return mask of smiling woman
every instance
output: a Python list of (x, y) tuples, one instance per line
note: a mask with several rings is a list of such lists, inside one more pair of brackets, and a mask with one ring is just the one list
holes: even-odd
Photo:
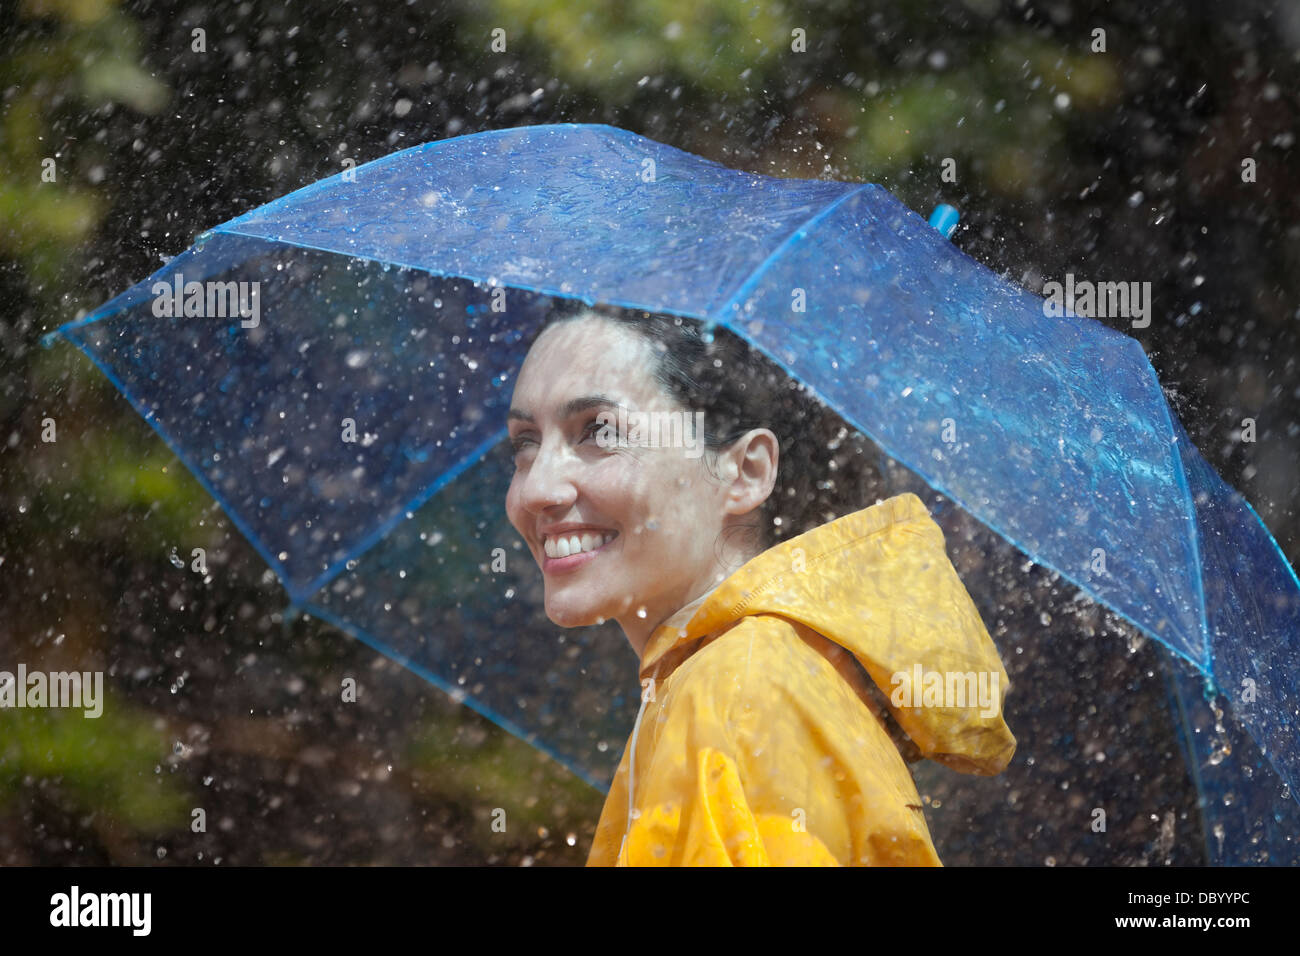
[[(547, 616), (563, 628), (617, 621), (641, 661), (642, 707), (598, 825), (588, 864), (939, 864), (904, 757), (924, 754), (967, 772), (997, 773), (1009, 759), (1015, 743), (1000, 715), (1007, 677), (979, 617), (946, 556), (941, 531), (912, 494), (880, 500), (883, 483), (869, 444), (776, 367), (723, 328), (707, 332), (692, 320), (598, 308), (557, 311), (535, 337), (516, 382), (508, 424), (516, 461), (505, 509), (542, 570)], [(927, 671), (983, 672), (1003, 691), (992, 709), (946, 701), (913, 707), (890, 706), (889, 690), (918, 663)], [(652, 437), (627, 424), (665, 417), (684, 423)]]

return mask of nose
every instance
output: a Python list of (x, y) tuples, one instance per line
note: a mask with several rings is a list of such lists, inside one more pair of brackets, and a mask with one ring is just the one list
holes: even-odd
[(520, 502), (525, 509), (535, 515), (540, 515), (547, 509), (571, 505), (578, 495), (573, 479), (573, 470), (581, 464), (562, 442), (547, 443), (544, 439), (524, 472), (520, 489)]

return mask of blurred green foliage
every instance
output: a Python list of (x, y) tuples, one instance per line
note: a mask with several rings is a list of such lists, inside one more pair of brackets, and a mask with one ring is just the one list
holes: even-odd
[(528, 44), (553, 72), (612, 100), (628, 99), (636, 90), (638, 79), (668, 70), (679, 74), (683, 80), (715, 93), (743, 92), (751, 75), (777, 62), (781, 51), (792, 47), (792, 25), (775, 7), (741, 3), (702, 3), (697, 0), (653, 0), (643, 3), (621, 4), (590, 0), (493, 0), (482, 5), (469, 5), (460, 36), (466, 48), (499, 49), (503, 33), (506, 52), (516, 40)]
[(188, 825), (191, 799), (183, 783), (162, 772), (171, 744), (157, 727), (155, 717), (134, 707), (110, 692), (106, 684), (101, 716), (88, 719), (81, 710), (41, 709), (16, 709), (3, 714), (4, 733), (0, 738), (0, 809), (13, 809), (37, 780), (65, 793), (69, 810), (101, 816), (108, 826), (120, 826), (146, 834), (156, 834)]
[(44, 29), (28, 31), (0, 57), (0, 88), (11, 87), (17, 93), (5, 103), (0, 131), (0, 255), (21, 260), (34, 283), (60, 292), (76, 287), (75, 274), (67, 268), (67, 253), (85, 239), (105, 213), (105, 202), (84, 184), (76, 184), (66, 143), (50, 131), (51, 110), (91, 110), (109, 103), (124, 103), (145, 114), (159, 111), (170, 96), (167, 87), (140, 67), (139, 26), (110, 0), (24, 0), (19, 5), (19, 19), (40, 21)]

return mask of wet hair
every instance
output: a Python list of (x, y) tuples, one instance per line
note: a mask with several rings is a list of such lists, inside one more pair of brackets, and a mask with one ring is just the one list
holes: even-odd
[(721, 480), (713, 469), (718, 454), (752, 429), (770, 428), (779, 442), (778, 471), (771, 494), (754, 513), (754, 519), (735, 528), (749, 537), (745, 544), (754, 554), (841, 516), (866, 507), (888, 496), (881, 470), (880, 454), (875, 444), (848, 425), (804, 386), (729, 329), (678, 316), (565, 302), (551, 311), (536, 335), (557, 323), (595, 316), (618, 324), (647, 340), (659, 357), (651, 373), (667, 394), (688, 412), (703, 412), (705, 462), (714, 478)]

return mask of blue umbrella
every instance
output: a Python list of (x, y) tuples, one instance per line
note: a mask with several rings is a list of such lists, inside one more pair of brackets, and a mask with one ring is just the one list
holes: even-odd
[[(612, 126), (566, 124), (491, 131), (414, 147), (313, 184), (214, 228), (148, 279), (55, 333), (78, 346), (112, 381), (206, 487), (281, 579), (294, 606), (349, 631), (606, 790), (637, 709), (636, 659), (614, 624), (564, 632), (544, 617), (540, 575), (503, 512), (512, 467), (504, 428), (511, 383), (530, 337), (559, 298), (688, 316), (731, 329), (800, 381), (930, 490), (938, 513), (947, 504), (1172, 652), (1168, 691), (1204, 815), (1207, 858), (1226, 862), (1295, 859), (1300, 611), (1300, 583), (1250, 504), (1224, 483), (1188, 440), (1138, 342), (1091, 319), (1051, 313), (1042, 299), (998, 277), (947, 242), (953, 214), (939, 209), (933, 227), (876, 184), (779, 179), (733, 170)], [(1022, 742), (1035, 732), (1007, 717)]]

